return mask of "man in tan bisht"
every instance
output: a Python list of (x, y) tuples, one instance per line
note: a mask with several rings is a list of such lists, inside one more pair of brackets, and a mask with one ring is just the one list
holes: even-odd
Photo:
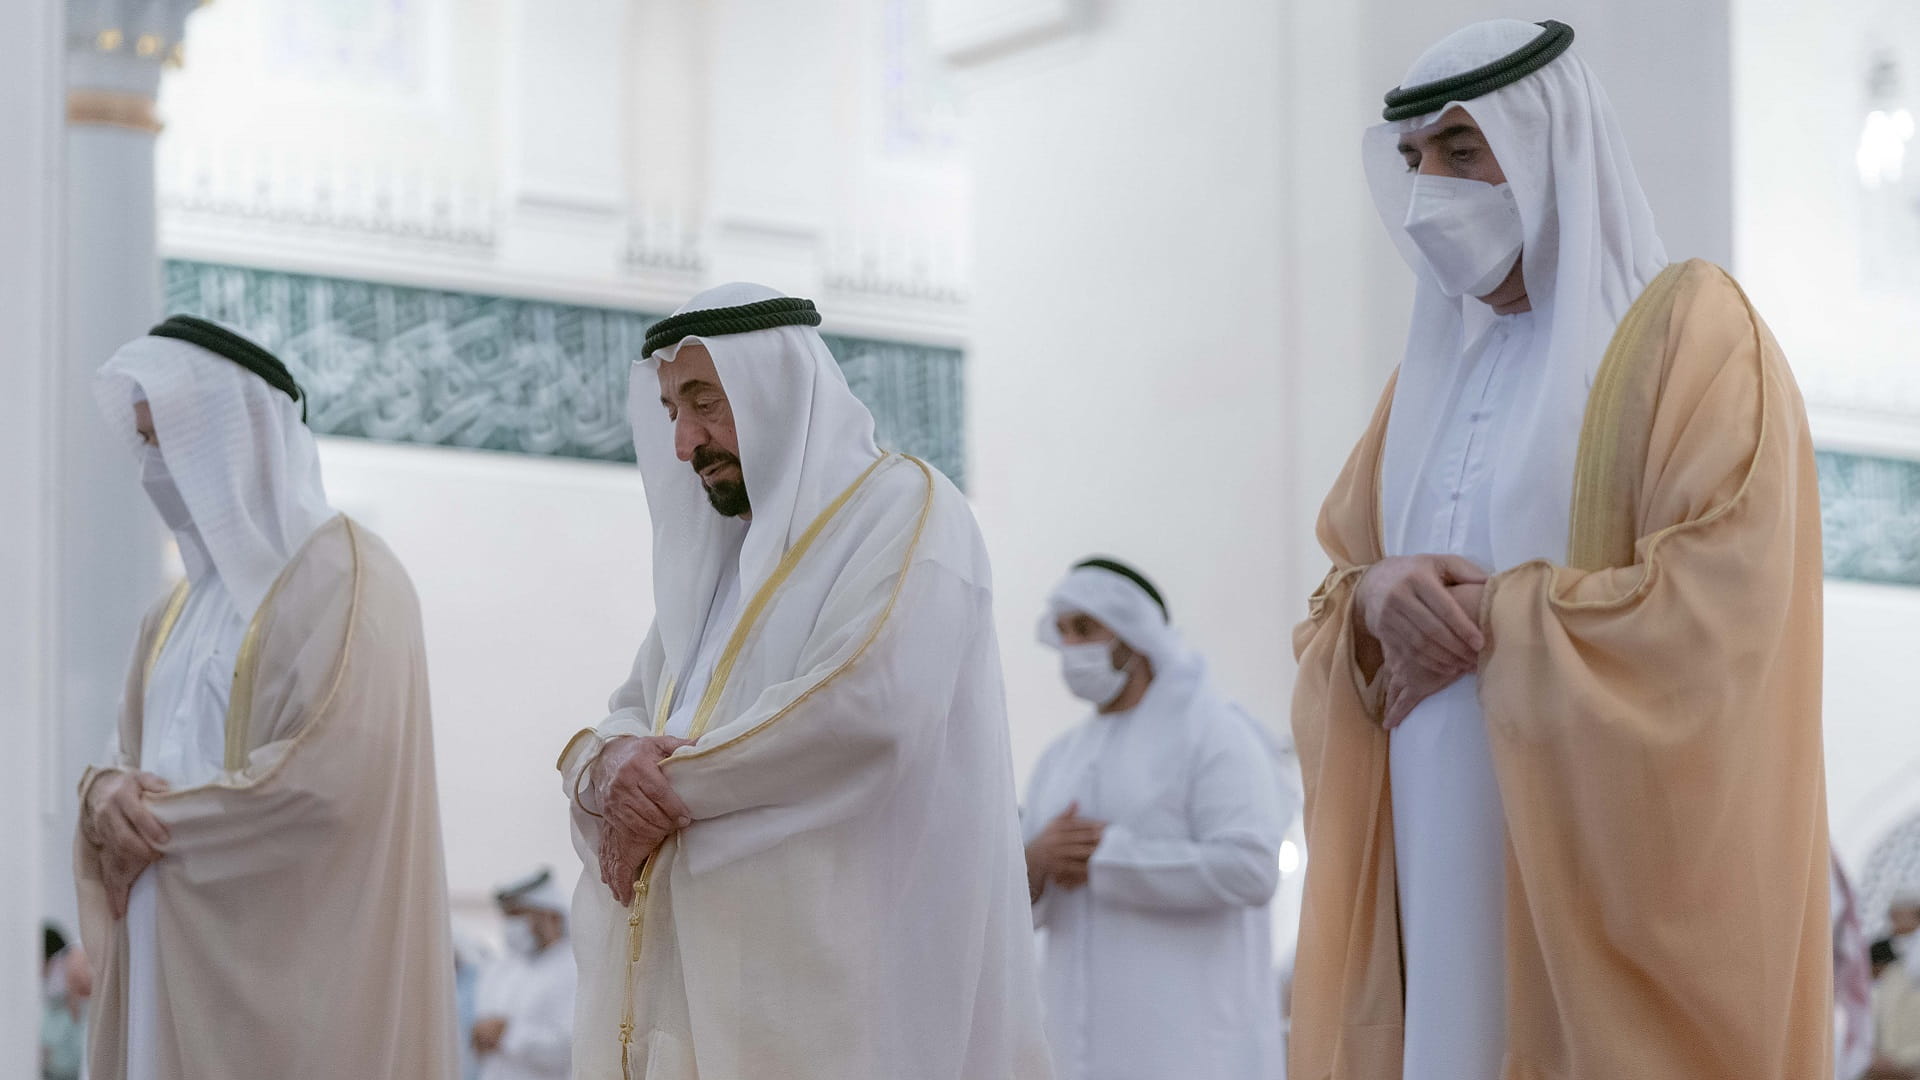
[(1363, 147), (1379, 212), (1419, 279), (1405, 360), (1324, 507), (1318, 536), (1335, 564), (1296, 634), (1295, 732), (1304, 771), (1309, 862), (1294, 990), (1291, 1077), (1312, 1080), (1802, 1080), (1831, 1074), (1827, 853), (1820, 722), (1821, 550), (1814, 463), (1802, 403), (1778, 346), (1730, 277), (1705, 261), (1669, 265), (1607, 101), (1561, 24), (1503, 20), (1467, 27), (1420, 57)]
[(299, 388), (274, 356), (214, 323), (177, 316), (118, 351), (96, 379), (101, 407), (141, 460), (142, 484), (177, 541), (188, 578), (142, 622), (110, 759), (83, 776), (75, 866), (86, 950), (99, 967), (89, 1058), (93, 1080), (451, 1080), (457, 1070), (451, 948), (419, 608), (406, 573), (380, 539), (328, 506)]
[(605, 721), (571, 740), (559, 760), (584, 867), (572, 918), (580, 979), (572, 1061), (579, 1080), (1042, 1080), (1050, 1074), (1039, 1012), (1032, 931), (984, 544), (962, 495), (919, 460), (877, 449), (873, 423), (821, 339), (812, 302), (737, 283), (705, 291), (651, 330), (631, 376), (630, 413), (653, 525), (654, 625)]

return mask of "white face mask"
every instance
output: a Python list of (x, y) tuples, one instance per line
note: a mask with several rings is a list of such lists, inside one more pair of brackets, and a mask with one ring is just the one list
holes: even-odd
[(1512, 269), (1523, 245), (1523, 226), (1515, 198), (1508, 184), (1493, 185), (1477, 180), (1421, 174), (1415, 177), (1404, 230), (1422, 253), (1445, 295), (1483, 297), (1498, 287)]
[(158, 447), (146, 447), (142, 464), (141, 483), (168, 528), (175, 533), (192, 528), (192, 517), (166, 465)]
[(1111, 660), (1112, 642), (1097, 642), (1084, 644), (1060, 646), (1062, 675), (1070, 691), (1076, 696), (1097, 706), (1104, 706), (1117, 698), (1125, 687), (1127, 680), (1126, 672), (1113, 668)]
[(504, 931), (505, 944), (509, 952), (525, 957), (532, 957), (540, 951), (538, 941), (530, 922), (525, 918), (515, 918), (508, 921)]

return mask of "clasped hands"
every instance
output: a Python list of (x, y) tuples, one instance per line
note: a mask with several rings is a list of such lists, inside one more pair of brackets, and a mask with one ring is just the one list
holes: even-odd
[(1106, 826), (1105, 822), (1078, 816), (1078, 802), (1074, 801), (1045, 827), (1025, 849), (1031, 900), (1037, 900), (1046, 883), (1051, 882), (1068, 891), (1084, 885), (1088, 880), (1090, 859), (1100, 843)]
[(170, 790), (166, 781), (153, 773), (134, 770), (117, 770), (99, 778), (88, 792), (87, 835), (98, 849), (97, 863), (113, 919), (125, 918), (132, 886), (147, 868), (162, 857), (171, 833), (152, 811), (147, 797)]
[(1486, 638), (1478, 622), (1487, 573), (1460, 556), (1428, 554), (1385, 558), (1362, 573), (1352, 601), (1356, 622), (1356, 654), (1368, 678), (1384, 670), (1386, 691), (1383, 724), (1389, 731), (1399, 725), (1418, 704), (1476, 668)]
[(601, 817), (599, 860), (603, 884), (607, 885), (616, 901), (624, 906), (633, 903), (637, 876), (647, 860), (669, 836), (693, 823), (691, 813), (673, 790), (660, 764), (678, 748), (692, 744), (691, 740), (664, 735), (618, 736), (608, 741), (591, 768), (590, 792)]

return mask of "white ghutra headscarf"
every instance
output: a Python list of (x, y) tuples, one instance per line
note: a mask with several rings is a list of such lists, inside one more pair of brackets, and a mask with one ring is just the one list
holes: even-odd
[[(1472, 347), (1496, 319), (1489, 306), (1470, 296), (1447, 298), (1404, 228), (1415, 178), (1396, 149), (1404, 134), (1430, 125), (1455, 104), (1467, 111), (1483, 132), (1515, 195), (1523, 226), (1523, 274), (1537, 329), (1533, 354), (1544, 370), (1522, 374), (1529, 382), (1517, 399), (1514, 435), (1519, 451), (1494, 462), (1492, 539), (1496, 571), (1535, 559), (1564, 562), (1568, 553), (1574, 468), (1589, 389), (1619, 320), (1668, 261), (1608, 99), (1592, 72), (1571, 50), (1517, 81), (1472, 100), (1450, 102), (1422, 116), (1373, 126), (1362, 139), (1363, 164), (1380, 217), (1418, 279), (1407, 345), (1392, 404), (1384, 451), (1382, 504), (1387, 554), (1406, 554), (1418, 469), (1437, 439), (1449, 398), (1464, 377)], [(1473, 24), (1444, 39), (1416, 60), (1401, 86), (1415, 87), (1459, 75), (1513, 54), (1543, 33), (1536, 23), (1505, 19)]]
[[(871, 413), (852, 393), (842, 371), (818, 333), (810, 326), (784, 325), (751, 332), (687, 336), (635, 362), (630, 378), (629, 411), (653, 527), (653, 572), (657, 623), (669, 671), (685, 671), (713, 600), (723, 561), (739, 546), (740, 595), (752, 596), (818, 514), (880, 457)], [(680, 348), (698, 341), (711, 355), (731, 408), (739, 440), (741, 471), (752, 506), (751, 524), (715, 513), (696, 472), (675, 456), (673, 428), (660, 402), (656, 365), (673, 362)], [(675, 312), (675, 316), (783, 298), (777, 291), (756, 284), (730, 283), (700, 293)]]
[(281, 572), (310, 535), (334, 515), (323, 488), (317, 446), (294, 399), (238, 363), (197, 344), (169, 337), (145, 336), (123, 346), (102, 367), (94, 379), (97, 402), (107, 420), (140, 459), (149, 455), (136, 430), (134, 403), (144, 400), (149, 406), (162, 460), (191, 516), (191, 525), (174, 530), (191, 580), (213, 569), (244, 616), (256, 610)]

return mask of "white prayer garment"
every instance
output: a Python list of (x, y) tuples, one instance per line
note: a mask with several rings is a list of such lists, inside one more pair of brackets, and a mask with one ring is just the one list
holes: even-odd
[(1186, 649), (1152, 597), (1131, 580), (1106, 568), (1077, 567), (1051, 595), (1039, 637), (1058, 648), (1057, 616), (1076, 612), (1091, 615), (1151, 662), (1154, 678), (1142, 702), (1126, 712), (1091, 715), (1048, 748), (1031, 778), (1023, 828), (1029, 843), (1073, 802), (1079, 816), (1107, 823), (1083, 886), (1069, 890), (1049, 881), (1034, 905), (1035, 924), (1044, 929), (1043, 1000), (1056, 1071), (1061, 1080), (1273, 1080), (1284, 1072), (1269, 904), (1278, 882), (1278, 851), (1299, 802), (1298, 776), (1277, 769), (1275, 747), (1252, 719), (1214, 689), (1202, 658)]
[[(173, 533), (189, 582), (185, 602), (148, 679), (138, 766), (183, 790), (216, 781), (223, 764), (230, 687), (248, 616), (299, 544), (332, 514), (320, 481), (317, 455), (292, 400), (233, 362), (177, 340), (147, 337), (128, 345), (103, 369), (102, 379), (116, 396), (111, 411), (131, 424), (131, 402), (148, 402), (157, 429), (166, 424), (163, 447), (141, 446), (143, 483)], [(159, 998), (156, 977), (157, 906), (154, 874), (141, 874), (129, 898), (126, 917), (128, 989), (128, 1080), (157, 1078)], [(271, 484), (246, 484), (249, 454), (265, 449)], [(243, 612), (221, 576), (221, 567), (236, 575), (252, 601)], [(235, 432), (256, 432), (257, 444), (241, 449)], [(123, 758), (116, 730), (108, 761)], [(133, 396), (123, 405), (116, 397), (130, 388)]]
[[(1533, 559), (1563, 560), (1568, 547), (1575, 457), (1591, 383), (1620, 317), (1668, 262), (1606, 97), (1585, 63), (1570, 51), (1509, 86), (1419, 117), (1374, 126), (1363, 139), (1365, 170), (1381, 217), (1417, 277), (1414, 312), (1387, 428), (1381, 479), (1387, 556), (1452, 552), (1494, 573)], [(1506, 858), (1504, 820), (1474, 676), (1470, 674), (1420, 704), (1392, 735), (1390, 757), (1395, 859), (1405, 963), (1405, 1080), (1438, 1080), (1499, 1075), (1506, 1044), (1504, 907)], [(1472, 295), (1448, 298), (1405, 229), (1414, 178), (1396, 148), (1405, 134), (1431, 125), (1457, 104), (1481, 129), (1516, 198), (1524, 236), (1521, 260), (1531, 312), (1501, 316)], [(1537, 38), (1540, 26), (1516, 20), (1496, 20), (1467, 27), (1436, 45), (1414, 63), (1401, 85), (1421, 86), (1494, 62)]]
[[(565, 1080), (570, 1074), (570, 1055), (577, 980), (572, 944), (565, 937), (531, 953), (523, 950), (538, 944), (530, 940), (518, 947), (510, 934), (509, 948), (486, 969), (476, 990), (476, 1018), (501, 1017), (507, 1022), (497, 1049), (481, 1056), (477, 1080)], [(532, 889), (511, 895), (515, 907), (549, 911), (565, 916), (571, 905), (567, 895), (549, 875)]]
[[(811, 305), (753, 285), (726, 285), (698, 296), (675, 316), (675, 333), (633, 366), (630, 395), (636, 450), (654, 527), (655, 623), (605, 721), (571, 741), (559, 761), (584, 864), (571, 923), (580, 977), (573, 1073), (584, 1080), (780, 1077), (784, 1080), (1027, 1080), (1047, 1076), (986, 552), (963, 496), (922, 462), (876, 448), (872, 422), (815, 330)], [(665, 730), (674, 702), (693, 703), (684, 731), (697, 742), (668, 758), (664, 773), (696, 820), (666, 841), (641, 873), (633, 909), (619, 907), (599, 878), (599, 823), (576, 798), (606, 739)], [(731, 409), (752, 522), (717, 514), (690, 465), (678, 459), (655, 372), (693, 342), (709, 351)], [(703, 692), (676, 695), (706, 674), (700, 639), (731, 622)], [(722, 569), (737, 559), (739, 614), (728, 615)]]
[[(222, 352), (160, 331), (117, 351), (95, 380), (101, 408), (141, 460), (142, 483), (176, 540), (188, 579), (143, 625), (121, 718), (104, 765), (89, 770), (80, 787), (83, 804), (105, 776), (132, 768), (155, 773), (171, 788), (147, 801), (171, 835), (160, 859), (134, 880), (124, 921), (112, 922), (97, 864), (99, 848), (84, 827), (76, 841), (76, 868), (87, 947), (100, 972), (90, 1055), (93, 1075), (104, 1080), (238, 1080), (244, 1074), (291, 1076), (393, 1067), (432, 1080), (453, 1075), (452, 1032), (411, 1033), (411, 1048), (390, 1047), (384, 1028), (451, 1013), (451, 971), (444, 973), (445, 900), (423, 691), (390, 674), (375, 683), (402, 692), (400, 702), (366, 698), (361, 675), (381, 670), (382, 658), (362, 651), (348, 668), (346, 639), (376, 621), (403, 668), (417, 662), (418, 610), (390, 553), (327, 506), (315, 444), (293, 397)], [(324, 952), (345, 976), (384, 967), (378, 989), (328, 996), (329, 1006), (293, 1011), (274, 1007), (275, 984), (319, 976), (299, 968), (315, 952)], [(357, 762), (324, 747), (352, 726), (326, 722), (325, 701), (358, 711), (357, 723), (390, 725), (391, 756), (376, 764)], [(336, 858), (381, 881), (384, 892), (351, 881), (354, 905), (400, 906), (370, 921), (328, 901)], [(243, 1005), (283, 1017), (241, 1037), (207, 1017), (208, 1009), (239, 1013)], [(394, 773), (392, 798), (359, 794), (338, 765), (369, 781)], [(143, 446), (135, 430), (135, 404), (147, 404), (159, 446)], [(386, 599), (355, 604), (359, 587), (386, 589)], [(333, 931), (343, 921), (353, 922), (361, 940), (350, 944)], [(407, 868), (387, 876), (375, 853)], [(333, 799), (351, 799), (354, 811), (329, 808)]]

